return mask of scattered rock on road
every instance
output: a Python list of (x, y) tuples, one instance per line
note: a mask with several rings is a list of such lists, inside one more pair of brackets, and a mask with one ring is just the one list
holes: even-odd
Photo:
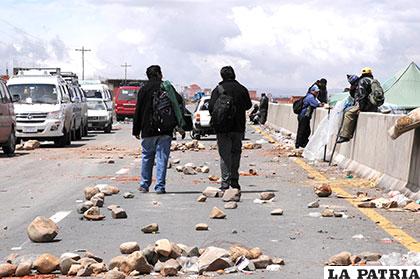
[(319, 200), (315, 200), (317, 201), (310, 202), (307, 206), (309, 208), (318, 208), (319, 206)]
[(360, 208), (376, 208), (376, 206), (374, 202), (369, 201), (367, 202), (363, 202), (358, 204), (357, 206)]
[(319, 197), (328, 197), (332, 194), (332, 190), (330, 186), (331, 185), (325, 184), (321, 184), (323, 185), (317, 186), (314, 188), (315, 194)]
[(154, 223), (150, 224), (149, 224), (141, 229), (142, 232), (148, 234), (153, 233), (157, 233), (159, 231), (159, 227), (158, 224)]
[(99, 207), (95, 207), (95, 206), (89, 209), (83, 214), (85, 219), (89, 220), (90, 221), (97, 221), (102, 220), (106, 217), (103, 215), (101, 215)]
[(83, 203), (78, 205), (77, 207), (77, 211), (79, 214), (83, 214), (85, 212), (94, 205), (93, 204), (91, 201), (86, 201)]
[(23, 145), (22, 149), (28, 151), (33, 150), (39, 148), (40, 148), (41, 145), (39, 141), (35, 140), (28, 140), (30, 141), (26, 141)]
[(210, 181), (215, 182), (219, 181), (220, 177), (214, 175), (210, 175), (209, 177), (208, 175), (208, 178)]
[(222, 199), (225, 202), (239, 202), (240, 200), (241, 195), (239, 190), (237, 189), (228, 189), (224, 191)]
[(197, 198), (197, 202), (206, 202), (207, 198), (205, 195), (201, 195)]
[(213, 207), (213, 208), (210, 213), (210, 218), (213, 219), (223, 219), (227, 216), (226, 215), (223, 211), (216, 207)]
[(165, 257), (167, 257), (171, 254), (172, 250), (172, 245), (168, 239), (161, 239), (155, 242), (155, 251), (159, 254)]
[(124, 198), (127, 199), (131, 199), (135, 197), (135, 195), (131, 192), (125, 192), (123, 195)]
[(180, 268), (180, 264), (174, 259), (170, 259), (164, 263), (162, 268), (160, 271), (161, 275), (165, 277), (168, 276), (176, 276)]
[(223, 192), (219, 189), (215, 187), (207, 187), (202, 193), (204, 196), (209, 197), (219, 197), (223, 195)]
[(279, 208), (277, 209), (275, 209), (270, 212), (270, 215), (277, 216), (283, 215), (283, 209)]
[(93, 206), (99, 207), (103, 207), (104, 203), (104, 199), (100, 198), (100, 197), (95, 195), (95, 196), (90, 199), (91, 203), (92, 201)]
[(60, 263), (59, 259), (52, 255), (47, 253), (46, 253), (37, 257), (35, 261), (33, 263), (33, 268), (37, 270), (39, 273), (44, 274), (48, 274), (53, 272), (59, 268)]
[(334, 217), (334, 210), (330, 209), (326, 208), (328, 209), (324, 209), (321, 213), (321, 216), (324, 217)]
[(59, 229), (56, 223), (51, 220), (50, 219), (43, 216), (37, 216), (31, 223), (27, 228), (27, 234), (31, 241), (36, 242), (49, 242), (53, 241), (56, 236), (57, 236)]
[(199, 272), (201, 273), (204, 271), (215, 271), (229, 267), (226, 261), (227, 260), (220, 260), (223, 259), (229, 259), (229, 253), (227, 250), (220, 248), (211, 246), (206, 249), (203, 254), (199, 257), (198, 262)]
[(260, 200), (270, 200), (275, 197), (275, 194), (272, 192), (263, 192), (261, 193), (260, 194)]
[[(15, 276), (20, 277), (26, 276), (30, 274), (31, 273), (32, 265), (33, 265), (31, 260), (26, 260), (19, 263), (15, 272)], [(1, 274), (0, 277), (2, 277)]]
[(90, 187), (85, 187), (84, 191), (85, 199), (88, 200), (89, 200), (98, 193), (101, 191), (96, 187), (92, 187), (88, 186)]
[(238, 207), (237, 202), (233, 201), (225, 203), (224, 208), (227, 209), (236, 209)]
[(7, 277), (12, 277), (14, 275), (17, 268), (16, 265), (14, 265), (10, 263), (2, 263), (4, 264), (0, 264), (0, 278)]
[(120, 252), (123, 254), (130, 254), (136, 251), (139, 251), (140, 249), (139, 244), (136, 242), (124, 242), (126, 243), (122, 243), (119, 248), (120, 248)]
[(122, 272), (119, 271), (115, 269), (108, 271), (105, 275), (105, 279), (125, 279), (126, 277), (126, 275)]
[(127, 214), (125, 210), (124, 209), (119, 207), (120, 208), (116, 208), (112, 209), (112, 218), (117, 219), (123, 219), (127, 218)]
[(207, 224), (203, 223), (200, 223), (196, 225), (195, 228), (197, 231), (207, 231), (209, 227)]
[(328, 260), (327, 265), (332, 266), (347, 266), (351, 264), (351, 259), (350, 261), (351, 253), (347, 252), (342, 252), (338, 254), (333, 256)]

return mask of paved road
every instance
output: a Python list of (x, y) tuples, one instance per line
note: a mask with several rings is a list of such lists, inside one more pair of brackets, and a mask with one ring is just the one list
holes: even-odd
[[(218, 186), (208, 181), (207, 174), (188, 176), (179, 173), (173, 168), (168, 171), (167, 195), (142, 194), (137, 191), (139, 167), (139, 142), (130, 136), (131, 125), (126, 123), (118, 126), (111, 134), (95, 133), (85, 140), (76, 143), (70, 148), (61, 149), (46, 145), (34, 151), (19, 152), (16, 158), (0, 157), (1, 174), (0, 183), (0, 259), (12, 253), (23, 255), (34, 255), (44, 252), (50, 252), (57, 255), (69, 251), (84, 249), (91, 251), (107, 260), (119, 254), (119, 244), (126, 241), (138, 241), (142, 248), (161, 238), (167, 238), (174, 242), (200, 246), (218, 246), (227, 248), (232, 244), (236, 243), (251, 247), (260, 247), (266, 255), (285, 258), (286, 264), (280, 272), (256, 272), (252, 278), (322, 278), (324, 262), (331, 256), (344, 250), (354, 253), (372, 251), (384, 253), (396, 252), (407, 253), (407, 247), (397, 241), (382, 241), (386, 238), (394, 239), (385, 230), (344, 199), (331, 198), (321, 199), (321, 206), (342, 207), (350, 218), (317, 218), (308, 216), (312, 212), (319, 212), (323, 209), (307, 209), (306, 204), (316, 199), (311, 186), (316, 182), (307, 178), (307, 172), (291, 158), (281, 156), (279, 162), (270, 162), (276, 152), (273, 145), (268, 143), (258, 150), (244, 150), (241, 170), (256, 169), (259, 176), (241, 177), (243, 193), (238, 209), (225, 211), (228, 217), (224, 220), (210, 220), (208, 214), (213, 206), (224, 207), (221, 199), (210, 199), (205, 203), (196, 203), (196, 198), (206, 186)], [(82, 221), (75, 210), (78, 201), (83, 199), (83, 187), (106, 183), (118, 186), (122, 192), (134, 191), (135, 199), (125, 200), (121, 194), (106, 198), (103, 212), (106, 216), (106, 220), (99, 222)], [(58, 242), (39, 244), (31, 243), (26, 236), (25, 227), (38, 215), (59, 217), (60, 234)], [(211, 174), (219, 175), (219, 164), (217, 151), (207, 149), (203, 151), (172, 152), (172, 158), (179, 158), (182, 163), (209, 164)], [(419, 214), (400, 212), (378, 212), (416, 239), (420, 239), (419, 224)], [(117, 203), (127, 211), (128, 219), (113, 220), (105, 206)], [(260, 191), (276, 191), (275, 202), (263, 205), (252, 202)], [(335, 169), (326, 170), (324, 165), (316, 166), (324, 175), (336, 181), (344, 180), (344, 173)], [(158, 235), (145, 235), (140, 230), (142, 226), (155, 222), (161, 227)], [(247, 134), (248, 140), (255, 141), (263, 137), (249, 126)], [(208, 223), (211, 229), (206, 232), (194, 231), (195, 223)], [(282, 207), (285, 216), (270, 216), (270, 210)], [(213, 136), (201, 141), (208, 147), (215, 143)], [(359, 191), (360, 185), (344, 188), (351, 193)], [(116, 164), (107, 164), (102, 161), (112, 157)], [(359, 241), (351, 237), (360, 233), (365, 237)], [(240, 273), (224, 277), (241, 278)], [(377, 193), (376, 189), (364, 189), (372, 193)]]

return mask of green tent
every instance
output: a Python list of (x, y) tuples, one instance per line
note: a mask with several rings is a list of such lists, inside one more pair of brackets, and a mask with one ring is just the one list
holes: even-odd
[(413, 61), (407, 68), (402, 70), (382, 84), (385, 94), (385, 101), (387, 104), (394, 105), (399, 108), (409, 109), (414, 108), (420, 107), (420, 69)]
[[(408, 67), (404, 69), (399, 72), (382, 84), (385, 94), (385, 104), (390, 106), (396, 109), (409, 110), (415, 108), (420, 107), (420, 69), (413, 61)], [(343, 93), (338, 93), (331, 95), (330, 100), (330, 105), (335, 105), (335, 103), (347, 97), (349, 93), (345, 92)]]

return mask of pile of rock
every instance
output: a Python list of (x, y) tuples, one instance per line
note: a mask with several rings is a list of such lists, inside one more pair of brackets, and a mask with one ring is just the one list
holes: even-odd
[[(105, 219), (105, 215), (101, 214), (100, 208), (104, 206), (105, 201), (105, 197), (111, 195), (118, 194), (120, 190), (116, 187), (111, 185), (105, 184), (101, 184), (91, 187), (86, 187), (84, 190), (84, 196), (86, 201), (76, 207), (79, 214), (83, 214), (83, 216), (86, 220), (93, 221), (97, 221)], [(117, 205), (111, 205), (107, 207), (111, 212), (112, 218), (117, 219), (127, 218), (127, 215), (124, 209)], [(125, 193), (124, 196), (128, 198), (134, 197), (133, 193)]]
[(198, 142), (198, 140), (194, 140), (189, 142), (183, 143), (178, 143), (176, 142), (171, 144), (171, 151), (195, 151), (197, 152), (201, 150), (205, 150), (206, 148), (204, 144)]
[(186, 245), (173, 243), (166, 239), (161, 239), (141, 250), (138, 242), (127, 242), (120, 245), (121, 255), (112, 258), (108, 265), (104, 263), (102, 259), (88, 252), (82, 256), (76, 253), (65, 253), (59, 258), (50, 254), (42, 254), (33, 261), (23, 259), (16, 262), (10, 261), (0, 265), (0, 277), (23, 276), (34, 274), (60, 274), (69, 276), (88, 277), (97, 276), (116, 279), (122, 279), (128, 276), (137, 276), (145, 274), (168, 276), (175, 276), (185, 274), (199, 274), (208, 275), (238, 272), (252, 272), (258, 269), (264, 269), (273, 270), (273, 266), (279, 269), (280, 265), (284, 265), (284, 261), (279, 258), (272, 258), (262, 253), (261, 249), (257, 248), (250, 249), (236, 245), (227, 250), (217, 247), (200, 248), (195, 246), (191, 247)]
[(210, 168), (206, 165), (197, 166), (193, 163), (188, 163), (182, 166), (177, 166), (176, 169), (177, 172), (181, 172), (186, 175), (195, 175), (198, 173), (208, 173), (210, 172)]
[(344, 251), (331, 257), (325, 264), (325, 265), (334, 266), (343, 266), (358, 265), (363, 266), (361, 265), (374, 266), (379, 266), (383, 265), (378, 261), (381, 259), (382, 255), (378, 253), (368, 252), (363, 252), (359, 254), (355, 255), (353, 255), (349, 252)]

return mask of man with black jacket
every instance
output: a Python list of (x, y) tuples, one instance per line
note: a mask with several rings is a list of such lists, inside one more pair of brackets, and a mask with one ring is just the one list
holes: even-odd
[[(148, 78), (148, 82), (139, 90), (135, 113), (134, 117), (132, 134), (138, 139), (142, 138), (142, 155), (141, 178), (140, 186), (139, 190), (144, 193), (147, 193), (152, 182), (152, 174), (154, 162), (156, 158), (157, 173), (156, 171), (157, 181), (155, 189), (157, 194), (162, 194), (166, 193), (165, 187), (166, 183), (166, 174), (173, 131), (173, 129), (166, 131), (160, 131), (158, 128), (154, 127), (152, 118), (153, 114), (153, 95), (157, 92), (161, 92), (162, 80), (162, 74), (160, 66), (153, 65), (147, 68), (146, 74)], [(182, 97), (176, 93), (176, 98), (178, 103), (182, 104)]]
[(230, 187), (240, 189), (239, 180), (239, 171), (242, 147), (242, 141), (245, 131), (246, 116), (245, 112), (253, 106), (247, 88), (242, 85), (236, 80), (235, 72), (231, 66), (224, 66), (220, 72), (222, 80), (216, 88), (212, 92), (209, 104), (209, 110), (213, 118), (213, 113), (217, 110), (218, 100), (221, 95), (225, 94), (232, 97), (234, 110), (232, 125), (221, 130), (216, 129), (219, 154), (221, 158), (220, 163), (222, 180), (220, 189), (225, 190)]
[(265, 93), (262, 93), (261, 95), (259, 113), (259, 118), (260, 116), (259, 122), (264, 125), (266, 123), (268, 114), (269, 100)]

